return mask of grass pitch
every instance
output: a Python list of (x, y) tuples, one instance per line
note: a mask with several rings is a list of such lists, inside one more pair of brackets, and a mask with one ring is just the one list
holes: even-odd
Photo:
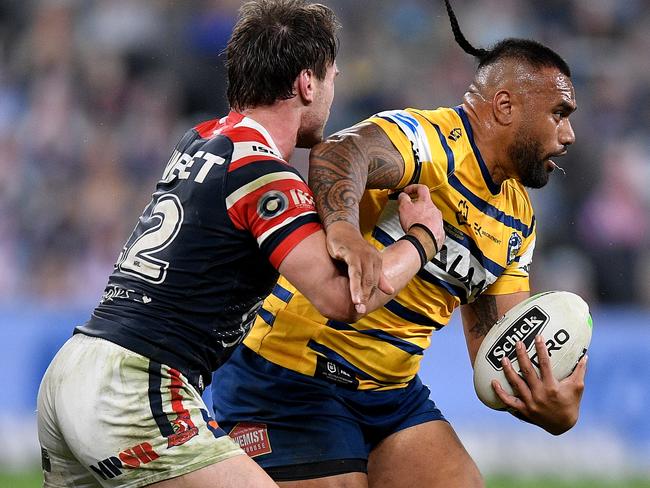
[[(503, 475), (504, 476), (487, 476), (487, 488), (650, 488), (650, 478), (642, 479), (603, 480), (587, 479), (570, 479), (544, 478), (540, 477), (530, 478), (515, 477)], [(42, 486), (42, 477), (40, 469), (35, 468), (24, 472), (9, 473), (0, 471), (0, 488), (38, 488)]]

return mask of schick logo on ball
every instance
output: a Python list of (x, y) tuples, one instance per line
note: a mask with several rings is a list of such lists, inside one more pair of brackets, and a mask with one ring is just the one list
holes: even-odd
[(537, 306), (533, 306), (514, 322), (499, 338), (488, 352), (486, 358), (496, 370), (502, 370), (501, 360), (506, 356), (512, 361), (516, 356), (516, 345), (517, 341), (522, 341), (527, 351), (533, 343), (535, 336), (539, 335), (549, 320), (549, 316)]

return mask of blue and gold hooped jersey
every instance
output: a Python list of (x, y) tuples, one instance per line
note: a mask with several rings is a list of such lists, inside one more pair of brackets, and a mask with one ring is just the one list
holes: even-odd
[[(379, 309), (352, 325), (324, 318), (283, 276), (266, 300), (245, 343), (251, 349), (272, 362), (306, 375), (323, 377), (341, 385), (361, 389), (387, 389), (404, 387), (417, 373), (424, 350), (429, 346), (432, 332), (447, 324), (454, 309), (473, 300), (481, 293), (496, 295), (529, 290), (529, 270), (535, 242), (535, 220), (528, 194), (521, 184), (511, 178), (498, 186), (493, 182), (474, 140), (468, 117), (461, 107), (432, 110), (406, 110), (382, 112), (368, 119), (383, 129), (405, 160), (405, 173), (398, 187), (420, 182), (430, 188), (432, 200), (443, 214), (446, 239), (440, 251), (395, 298)], [(380, 250), (405, 235), (399, 223), (395, 190), (367, 190), (360, 204), (361, 231), (366, 239)]]

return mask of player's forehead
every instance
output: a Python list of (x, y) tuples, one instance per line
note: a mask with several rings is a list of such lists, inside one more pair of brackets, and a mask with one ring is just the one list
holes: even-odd
[(535, 70), (534, 75), (528, 78), (529, 82), (529, 89), (533, 94), (537, 94), (542, 97), (549, 103), (566, 105), (572, 111), (577, 108), (575, 90), (571, 78), (554, 67), (545, 67)]

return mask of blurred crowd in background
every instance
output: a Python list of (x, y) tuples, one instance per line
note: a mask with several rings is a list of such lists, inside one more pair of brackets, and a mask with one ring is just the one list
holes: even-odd
[[(0, 2), (0, 303), (32, 300), (66, 306), (96, 304), (122, 245), (147, 202), (178, 138), (193, 124), (223, 115), (227, 110), (222, 52), (242, 2), (238, 0), (25, 0)], [(650, 308), (650, 0), (454, 0), (454, 5), (463, 31), (472, 44), (484, 48), (504, 37), (527, 37), (545, 43), (565, 57), (572, 69), (579, 109), (572, 117), (577, 142), (566, 157), (555, 161), (566, 170), (566, 177), (555, 171), (547, 188), (531, 191), (539, 224), (532, 288), (573, 290), (595, 304), (621, 304)], [(473, 75), (476, 63), (455, 44), (442, 0), (320, 0), (333, 8), (343, 24), (336, 97), (326, 132), (331, 133), (382, 110), (410, 107), (427, 108), (458, 105)], [(304, 168), (304, 152), (295, 162)]]

